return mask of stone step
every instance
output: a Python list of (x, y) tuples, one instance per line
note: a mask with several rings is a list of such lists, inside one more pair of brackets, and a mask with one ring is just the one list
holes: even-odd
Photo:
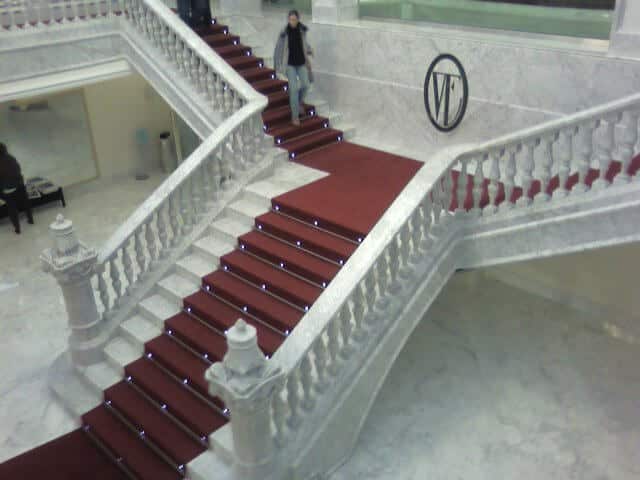
[(137, 348), (141, 356), (144, 351), (144, 344), (162, 333), (162, 329), (158, 325), (139, 315), (135, 315), (120, 325), (120, 330), (123, 336), (127, 338)]
[(82, 370), (83, 378), (86, 384), (95, 391), (96, 394), (101, 396), (103, 391), (118, 382), (122, 380), (122, 374), (116, 369), (108, 361), (104, 361), (87, 367)]
[(251, 230), (251, 227), (248, 226), (239, 222), (233, 218), (226, 217), (212, 223), (209, 229), (211, 234), (216, 238), (221, 241), (234, 246), (234, 249), (237, 244), (237, 238)]
[(256, 217), (270, 211), (270, 205), (266, 205), (262, 202), (255, 201), (250, 198), (244, 198), (235, 202), (227, 207), (226, 212), (229, 217), (234, 219), (251, 229), (255, 222)]
[(178, 313), (181, 309), (182, 304), (170, 301), (161, 294), (157, 293), (141, 301), (138, 306), (138, 313), (156, 325), (157, 327), (162, 329), (164, 325), (164, 321)]
[(202, 277), (210, 273), (216, 269), (218, 265), (218, 261), (213, 259), (206, 254), (198, 251), (194, 248), (194, 252), (184, 257), (176, 263), (176, 272), (200, 285)]
[(118, 336), (111, 340), (107, 345), (104, 350), (107, 361), (122, 375), (124, 375), (124, 367), (135, 360), (141, 357), (140, 350), (123, 336)]
[(201, 256), (209, 260), (211, 267), (212, 267), (208, 273), (212, 272), (218, 267), (220, 258), (234, 249), (234, 244), (226, 242), (212, 235), (209, 235), (198, 240), (194, 243), (193, 248), (194, 254)]
[(72, 366), (68, 354), (64, 354), (57, 359), (51, 367), (49, 384), (53, 394), (70, 414), (78, 418), (87, 411), (92, 409), (102, 403), (102, 392), (95, 389), (89, 386), (82, 373)]
[(193, 281), (187, 277), (183, 276), (178, 273), (174, 273), (166, 277), (157, 284), (158, 288), (158, 292), (171, 302), (173, 302), (180, 307), (182, 306), (182, 299), (192, 294), (198, 290), (200, 285), (199, 283)]

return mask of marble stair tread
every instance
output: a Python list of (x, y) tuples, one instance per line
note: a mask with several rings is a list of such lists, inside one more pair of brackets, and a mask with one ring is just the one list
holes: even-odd
[(113, 414), (109, 411), (108, 407), (101, 405), (82, 416), (83, 423), (90, 427), (90, 432), (97, 437), (104, 446), (117, 458), (121, 458), (125, 466), (133, 472), (138, 478), (160, 480), (179, 480), (183, 477), (177, 470), (173, 468), (150, 448), (145, 443), (141, 437), (130, 429)]
[(152, 361), (146, 358), (141, 358), (126, 367), (125, 374), (131, 377), (131, 381), (153, 399), (161, 405), (165, 405), (167, 412), (177, 418), (194, 432), (204, 438), (218, 428), (227, 423), (227, 419), (217, 410), (206, 403), (196, 396), (180, 382), (172, 377)]
[(231, 204), (228, 208), (230, 216), (232, 216), (246, 224), (251, 228), (253, 227), (255, 217), (263, 214), (269, 211), (269, 207), (262, 202), (256, 201), (250, 198), (243, 198)]
[(256, 218), (256, 227), (261, 231), (281, 239), (290, 244), (312, 252), (326, 259), (342, 264), (349, 258), (356, 249), (357, 245), (344, 239), (323, 231), (317, 229), (312, 226), (293, 219), (278, 214), (274, 212), (271, 212)]
[(223, 457), (220, 453), (220, 449), (209, 450), (200, 455), (188, 464), (187, 468), (189, 472), (189, 476), (190, 480), (211, 480), (211, 472), (219, 472), (220, 478), (233, 478), (233, 474), (231, 468), (233, 461), (233, 454), (228, 454)]
[(321, 288), (313, 285), (291, 274), (287, 268), (279, 268), (254, 257), (240, 250), (235, 250), (221, 259), (221, 264), (226, 271), (238, 276), (256, 286), (304, 309), (308, 309), (315, 302), (322, 292)]
[(276, 331), (267, 324), (259, 321), (244, 314), (237, 308), (233, 307), (212, 295), (203, 291), (201, 291), (185, 299), (185, 306), (191, 309), (191, 314), (196, 316), (201, 320), (206, 322), (222, 333), (232, 327), (238, 319), (242, 318), (249, 324), (255, 327), (257, 331), (258, 340), (258, 344), (265, 354), (272, 355), (285, 339), (284, 335)]
[(319, 285), (327, 285), (333, 279), (340, 269), (338, 265), (306, 252), (263, 234), (257, 231), (253, 231), (239, 238), (240, 245), (241, 249), (245, 249), (249, 252), (267, 261), (276, 265), (284, 264), (288, 270), (312, 281)]
[(300, 125), (296, 126), (289, 122), (284, 125), (279, 125), (267, 131), (268, 134), (273, 135), (275, 143), (279, 145), (296, 138), (316, 131), (324, 129), (329, 127), (329, 121), (326, 117), (318, 116), (306, 117), (308, 118), (301, 119)]
[(237, 245), (237, 238), (251, 230), (251, 226), (242, 223), (231, 217), (226, 217), (212, 223), (209, 229), (214, 236), (234, 246)]
[(200, 284), (202, 276), (203, 277), (217, 268), (217, 262), (214, 262), (210, 257), (203, 255), (199, 252), (197, 252), (187, 255), (176, 263), (176, 270), (180, 272), (182, 275), (189, 276), (191, 280)]
[(148, 400), (129, 383), (123, 381), (105, 390), (105, 400), (122, 415), (134, 426), (165, 453), (169, 456), (173, 463), (177, 465), (183, 465), (194, 458), (205, 450), (204, 446), (186, 432), (159, 408)]
[(291, 158), (294, 158), (303, 154), (319, 148), (342, 140), (344, 136), (342, 131), (331, 128), (327, 128), (303, 135), (282, 143), (280, 147), (286, 150), (290, 153)]
[(94, 408), (102, 402), (102, 394), (90, 385), (84, 376), (74, 368), (69, 366), (71, 360), (61, 360), (65, 357), (59, 357), (50, 370), (49, 379), (49, 385), (54, 395), (74, 417), (78, 417), (90, 409)]
[(303, 316), (303, 311), (265, 292), (259, 288), (249, 284), (223, 271), (217, 271), (203, 278), (203, 284), (211, 289), (213, 293), (245, 311), (250, 315), (254, 316), (274, 326), (282, 332), (291, 331)]
[(164, 320), (178, 313), (181, 309), (181, 304), (169, 300), (160, 294), (154, 294), (140, 302), (138, 306), (139, 313), (154, 323), (159, 327), (162, 328)]
[(125, 335), (135, 344), (139, 347), (140, 353), (142, 355), (144, 344), (162, 333), (162, 331), (157, 324), (151, 322), (146, 318), (139, 315), (135, 315), (121, 324), (120, 328)]
[(160, 292), (165, 295), (168, 300), (180, 305), (183, 298), (193, 293), (199, 289), (200, 282), (195, 282), (188, 278), (177, 273), (173, 273), (163, 279), (157, 284)]
[(208, 396), (208, 385), (205, 379), (204, 374), (210, 364), (206, 360), (187, 349), (169, 336), (164, 334), (146, 343), (145, 348), (147, 354), (151, 354), (153, 359), (169, 370), (171, 373), (184, 381), (203, 395)]
[(227, 350), (226, 339), (224, 335), (219, 333), (205, 323), (186, 313), (181, 313), (167, 320), (166, 324), (167, 332), (184, 343), (207, 359), (213, 362), (218, 362), (222, 360)]
[(132, 362), (140, 357), (140, 353), (137, 347), (123, 337), (119, 336), (111, 340), (106, 346), (104, 350), (105, 355), (109, 362), (116, 368), (120, 369), (122, 372), (123, 367)]
[(83, 369), (82, 373), (86, 381), (95, 391), (101, 395), (104, 390), (122, 379), (122, 374), (109, 363), (105, 361), (88, 366)]
[(212, 235), (210, 235), (197, 240), (194, 244), (194, 249), (198, 255), (202, 255), (209, 259), (213, 267), (209, 269), (209, 271), (204, 274), (207, 274), (216, 269), (219, 263), (219, 258), (234, 249), (233, 245)]
[[(267, 130), (271, 129), (278, 125), (282, 125), (291, 122), (291, 109), (288, 103), (280, 107), (267, 110), (262, 113), (263, 124)], [(316, 105), (305, 103), (305, 111), (308, 117), (315, 116), (319, 107)]]

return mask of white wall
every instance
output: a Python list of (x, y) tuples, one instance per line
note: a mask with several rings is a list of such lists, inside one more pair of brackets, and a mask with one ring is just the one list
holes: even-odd
[(140, 75), (134, 74), (128, 76), (91, 85), (85, 87), (85, 92), (88, 114), (94, 140), (99, 172), (102, 177), (112, 177), (132, 174), (139, 157), (139, 153), (135, 140), (135, 132), (139, 127), (148, 129), (151, 143), (154, 147), (151, 169), (158, 169), (160, 164), (157, 140), (160, 133), (171, 129), (170, 108)]

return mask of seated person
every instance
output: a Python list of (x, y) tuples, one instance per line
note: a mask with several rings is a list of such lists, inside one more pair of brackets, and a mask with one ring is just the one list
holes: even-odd
[(29, 224), (33, 224), (33, 218), (20, 166), (15, 158), (9, 154), (6, 144), (0, 143), (0, 198), (6, 203), (9, 215), (16, 234), (20, 234), (19, 211), (24, 210), (26, 211)]

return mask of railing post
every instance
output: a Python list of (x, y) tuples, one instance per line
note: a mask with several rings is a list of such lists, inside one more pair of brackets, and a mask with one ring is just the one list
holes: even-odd
[(54, 241), (54, 247), (44, 250), (40, 257), (44, 271), (52, 274), (56, 279), (62, 290), (71, 333), (69, 337), (69, 349), (73, 363), (78, 366), (85, 366), (100, 361), (102, 357), (101, 326), (96, 301), (91, 283), (91, 278), (96, 271), (97, 253), (94, 249), (85, 246), (77, 240), (72, 222), (59, 214), (56, 219), (50, 226)]
[(282, 387), (284, 376), (281, 370), (265, 358), (257, 344), (256, 328), (239, 319), (227, 333), (228, 350), (222, 362), (215, 363), (206, 372), (205, 376), (209, 384), (209, 394), (221, 397), (230, 411), (234, 451), (234, 472), (237, 479), (259, 479), (268, 478), (273, 473), (274, 445), (271, 423), (271, 406), (275, 395)]

